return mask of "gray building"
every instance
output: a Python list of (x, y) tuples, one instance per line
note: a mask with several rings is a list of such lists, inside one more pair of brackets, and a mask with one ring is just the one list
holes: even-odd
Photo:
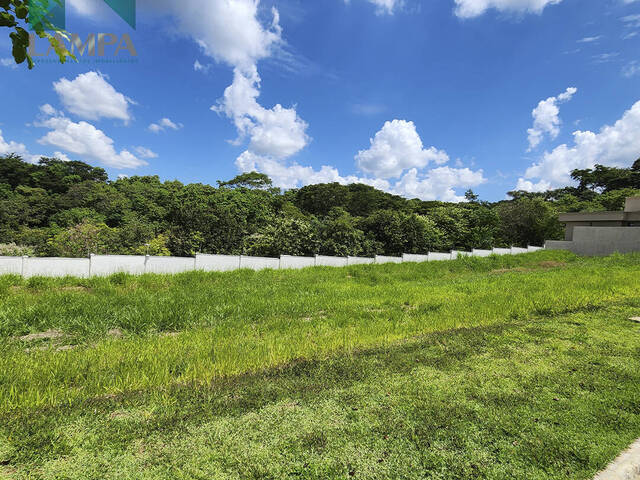
[(546, 248), (552, 250), (569, 250), (579, 255), (596, 256), (609, 255), (616, 252), (625, 253), (640, 252), (640, 197), (627, 198), (624, 211), (616, 212), (568, 213), (560, 215), (559, 219), (561, 223), (565, 224), (565, 241), (547, 241)]

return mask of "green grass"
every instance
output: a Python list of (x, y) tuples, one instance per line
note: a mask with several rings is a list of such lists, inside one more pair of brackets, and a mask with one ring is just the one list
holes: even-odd
[[(449, 262), (303, 270), (131, 277), (119, 275), (106, 279), (0, 279), (0, 478), (111, 478), (397, 478), (588, 479), (640, 435), (640, 326), (627, 319), (640, 313), (640, 255), (585, 260), (564, 252), (540, 252), (526, 255)], [(21, 341), (19, 335), (57, 329), (65, 335), (55, 340)], [(109, 336), (108, 330), (120, 328), (123, 337)]]

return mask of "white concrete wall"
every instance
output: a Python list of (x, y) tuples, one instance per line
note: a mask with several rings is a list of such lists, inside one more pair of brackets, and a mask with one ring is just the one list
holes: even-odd
[(91, 276), (108, 276), (117, 273), (126, 273), (134, 275), (145, 274), (145, 256), (107, 255), (91, 255)]
[(524, 253), (528, 253), (528, 248), (512, 247), (511, 250), (511, 254), (515, 255)]
[(512, 254), (512, 250), (509, 248), (494, 248), (493, 251), (494, 254), (499, 255), (510, 255)]
[(22, 275), (22, 267), (23, 257), (0, 257), (0, 275)]
[(344, 267), (348, 265), (348, 261), (347, 257), (342, 257), (322, 256), (318, 255), (316, 258), (316, 266)]
[[(224, 272), (244, 268), (256, 270), (271, 269), (297, 269), (318, 266), (343, 267), (350, 265), (437, 261), (455, 259), (461, 256), (472, 256), (486, 257), (494, 253), (489, 250), (473, 250), (473, 252), (453, 251), (449, 253), (432, 252), (427, 255), (406, 254), (402, 257), (376, 256), (375, 258), (318, 256), (312, 257), (283, 256), (278, 258), (197, 254), (196, 258), (130, 256), (118, 255), (109, 256), (93, 255), (91, 259), (61, 258), (0, 257), (0, 274), (22, 274), (26, 277), (39, 276), (49, 276), (53, 277), (68, 276), (84, 277), (93, 276), (106, 276), (121, 272), (137, 275), (147, 273), (172, 274), (195, 270)], [(627, 227), (618, 229), (607, 227), (595, 233), (594, 227), (584, 227), (590, 229), (582, 233), (578, 232), (578, 238), (584, 238), (582, 242), (547, 242), (547, 248), (551, 250), (562, 249), (572, 250), (584, 255), (605, 255), (618, 251), (623, 252), (640, 250), (640, 228)], [(515, 254), (539, 250), (543, 247), (530, 247), (526, 249), (514, 249)], [(494, 249), (497, 253), (506, 254), (506, 249)], [(594, 241), (601, 247), (592, 246)], [(608, 249), (605, 253), (597, 248)], [(601, 236), (593, 240), (596, 233)]]
[(429, 256), (427, 255), (407, 254), (403, 254), (402, 259), (403, 263), (410, 263), (408, 262), (417, 263), (428, 262), (429, 260)]
[(401, 257), (397, 257), (383, 256), (377, 255), (375, 258), (375, 263), (378, 264), (393, 263), (400, 264), (398, 263), (403, 263), (403, 258)]
[(375, 258), (357, 257), (350, 256), (349, 258), (348, 256), (348, 265), (355, 265), (372, 264), (375, 262)]
[(33, 258), (24, 258), (24, 266), (23, 274), (25, 278), (37, 276), (50, 277), (61, 277), (70, 276), (84, 278), (89, 277), (90, 265), (90, 260), (82, 258)]
[(280, 269), (299, 269), (311, 267), (315, 267), (315, 257), (305, 257), (284, 255), (280, 259)]
[(237, 270), (240, 266), (240, 256), (215, 255), (201, 254), (196, 254), (196, 270), (209, 271), (215, 271), (219, 272)]
[(527, 249), (527, 252), (534, 252), (542, 250), (544, 250), (544, 247), (529, 246)]
[(240, 265), (241, 269), (261, 270), (268, 269), (279, 269), (280, 263), (280, 258), (253, 257), (245, 256), (241, 256)]
[(148, 256), (146, 262), (145, 273), (170, 274), (176, 274), (195, 270), (195, 258), (170, 257)]

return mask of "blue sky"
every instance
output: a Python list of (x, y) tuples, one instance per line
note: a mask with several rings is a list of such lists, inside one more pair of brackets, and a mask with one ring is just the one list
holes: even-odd
[[(138, 25), (134, 31), (100, 0), (67, 0), (67, 31), (85, 39), (91, 33), (129, 34), (137, 55), (107, 46), (103, 57), (82, 55), (80, 63), (57, 64), (51, 55), (31, 70), (11, 64), (8, 38), (0, 38), (0, 86), (5, 94), (0, 119), (0, 153), (16, 152), (33, 161), (42, 155), (81, 160), (105, 167), (113, 179), (120, 175), (158, 175), (163, 179), (211, 183), (250, 169), (268, 173), (283, 189), (319, 182), (364, 182), (403, 196), (458, 201), (469, 187), (488, 200), (498, 200), (515, 188), (537, 191), (568, 184), (570, 170), (599, 164), (628, 166), (640, 155), (640, 0), (261, 0), (188, 0), (184, 2), (138, 0)], [(43, 54), (47, 46), (39, 40), (35, 51)]]

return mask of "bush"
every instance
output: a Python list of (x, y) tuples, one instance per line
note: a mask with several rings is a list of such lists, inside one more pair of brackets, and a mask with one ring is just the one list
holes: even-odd
[(7, 244), (0, 244), (0, 256), (35, 256), (35, 248), (28, 246), (23, 246), (13, 243)]

